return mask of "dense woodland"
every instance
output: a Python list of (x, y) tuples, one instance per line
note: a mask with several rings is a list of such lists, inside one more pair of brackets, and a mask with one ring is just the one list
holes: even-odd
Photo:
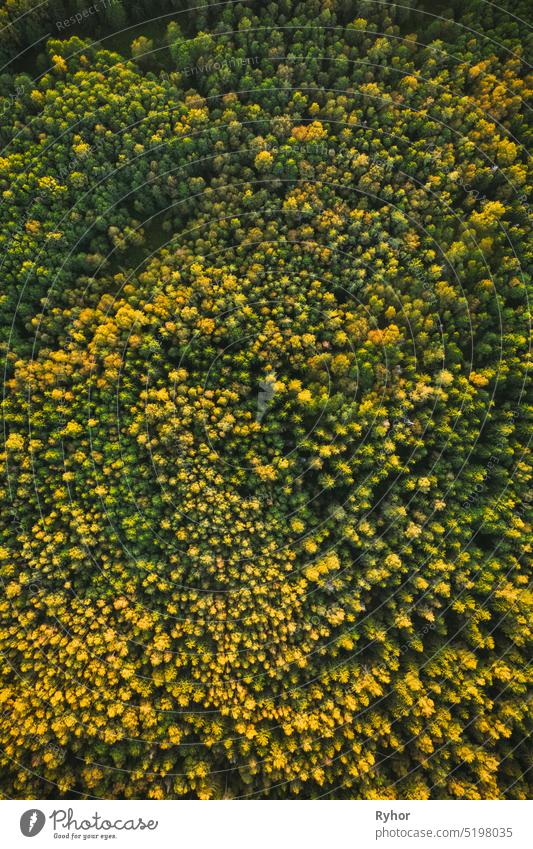
[(3, 370), (3, 434), (0, 449), (0, 644), (3, 660), (0, 690), (0, 792), (14, 798), (525, 798), (531, 794), (531, 504), (529, 334), (531, 171), (527, 154), (530, 83), (526, 2), (389, 3), (341, 0), (206, 3), (101, 1), (90, 14), (85, 0), (64, 3), (9, 0), (0, 6), (0, 339)]

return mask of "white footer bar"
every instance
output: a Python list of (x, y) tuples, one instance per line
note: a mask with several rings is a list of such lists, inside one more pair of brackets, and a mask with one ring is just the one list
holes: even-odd
[(397, 849), (468, 849), (501, 847), (505, 849), (533, 849), (533, 803), (512, 801), (241, 801), (79, 801), (26, 801), (0, 801), (2, 829), (1, 842), (7, 848), (24, 846), (36, 849), (73, 844), (88, 846), (137, 847), (160, 849), (189, 849), (367, 849), (371, 847)]

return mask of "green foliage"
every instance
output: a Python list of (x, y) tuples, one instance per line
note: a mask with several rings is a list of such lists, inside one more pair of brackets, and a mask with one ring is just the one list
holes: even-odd
[[(532, 596), (529, 588), (531, 464), (527, 450), (531, 411), (528, 378), (529, 169), (524, 103), (532, 87), (520, 60), (526, 46), (516, 20), (494, 5), (483, 7), (483, 32), (475, 39), (471, 31), (479, 3), (455, 4), (443, 21), (381, 3), (281, 2), (213, 5), (132, 30), (124, 44), (105, 30), (113, 9), (87, 32), (55, 33), (33, 69), (0, 77), (2, 155), (0, 159), (1, 345), (5, 368), (0, 537), (2, 688), (2, 792), (12, 797), (145, 797), (526, 798), (531, 792), (525, 739), (531, 729), (528, 699)], [(32, 20), (37, 29), (74, 12), (48, 3)], [(7, 54), (30, 43), (29, 17), (5, 42)], [(140, 19), (186, 8), (171, 2), (138, 4)], [(30, 4), (16, 0), (0, 10), (9, 22)]]

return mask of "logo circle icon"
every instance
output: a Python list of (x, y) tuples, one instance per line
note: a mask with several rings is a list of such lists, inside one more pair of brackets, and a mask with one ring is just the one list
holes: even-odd
[(44, 826), (46, 821), (45, 813), (38, 809), (29, 809), (23, 813), (20, 819), (20, 829), (23, 835), (27, 837), (33, 837), (40, 833)]

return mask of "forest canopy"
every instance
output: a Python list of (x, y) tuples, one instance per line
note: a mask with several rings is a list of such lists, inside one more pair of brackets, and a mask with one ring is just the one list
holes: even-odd
[(9, 0), (0, 4), (0, 266), (0, 339), (3, 367), (3, 436), (0, 448), (0, 649), (0, 792), (14, 798), (200, 798), (524, 799), (531, 795), (531, 491), (530, 424), (531, 175), (527, 100), (531, 94), (525, 2), (388, 3), (344, 0), (202, 3), (101, 1), (94, 4)]

